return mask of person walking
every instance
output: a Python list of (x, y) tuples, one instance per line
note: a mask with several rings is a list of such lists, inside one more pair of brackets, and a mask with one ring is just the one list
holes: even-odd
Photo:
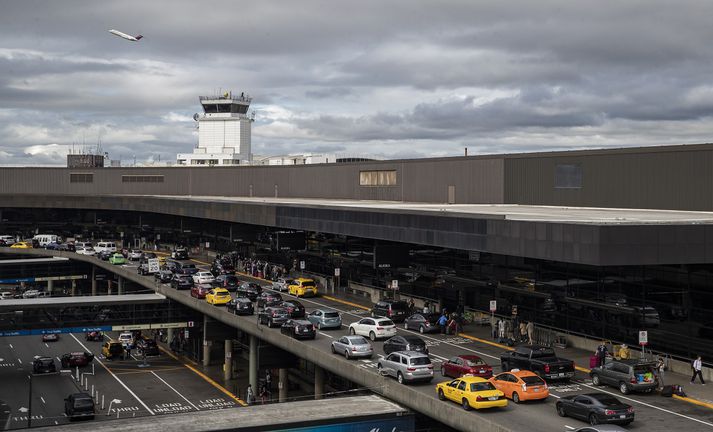
[(655, 365), (654, 370), (656, 374), (658, 386), (658, 390), (662, 390), (665, 384), (664, 378), (665, 364), (663, 358), (659, 357)]
[(529, 344), (534, 344), (534, 331), (535, 329), (533, 320), (529, 320), (526, 326), (526, 331), (528, 339)]
[(252, 405), (254, 403), (255, 397), (251, 384), (248, 384), (246, 391), (246, 401), (248, 405)]
[(605, 341), (602, 341), (595, 351), (595, 354), (597, 358), (597, 364), (600, 368), (604, 366), (606, 357), (608, 352)]
[(527, 336), (527, 324), (524, 320), (520, 322), (519, 327), (519, 332), (518, 337), (520, 342), (522, 342), (526, 340)]
[(438, 326), (439, 324), (441, 334), (445, 334), (446, 332), (447, 325), (448, 319), (445, 314), (444, 312), (439, 319), (438, 322)]
[(695, 377), (699, 377), (702, 385), (705, 385), (704, 378), (703, 380), (702, 373), (702, 362), (701, 357), (699, 354), (696, 359), (693, 361), (692, 366), (693, 374), (691, 380), (691, 384), (695, 384)]
[(423, 312), (424, 314), (428, 314), (430, 311), (430, 303), (427, 299), (424, 303)]
[(267, 388), (268, 392), (272, 390), (271, 379), (271, 373), (269, 369), (267, 370), (266, 371), (265, 380), (265, 384)]
[(505, 339), (506, 335), (506, 324), (504, 320), (503, 319), (499, 319), (497, 325), (498, 323), (498, 342), (502, 344)]

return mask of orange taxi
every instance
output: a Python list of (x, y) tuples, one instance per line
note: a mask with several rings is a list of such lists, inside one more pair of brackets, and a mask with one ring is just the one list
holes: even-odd
[(527, 400), (540, 400), (549, 397), (549, 390), (546, 382), (534, 373), (530, 371), (514, 369), (510, 371), (501, 373), (490, 378), (489, 381), (509, 399), (516, 403)]

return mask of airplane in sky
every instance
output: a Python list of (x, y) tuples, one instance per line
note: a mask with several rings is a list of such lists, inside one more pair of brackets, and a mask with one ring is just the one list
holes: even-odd
[(119, 31), (114, 29), (110, 29), (112, 30), (107, 30), (111, 33), (127, 40), (136, 42), (140, 40), (143, 36), (142, 35), (132, 36)]

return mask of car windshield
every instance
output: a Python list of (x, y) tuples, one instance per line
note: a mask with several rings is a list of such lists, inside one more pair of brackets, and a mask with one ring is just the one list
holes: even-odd
[(485, 362), (481, 359), (479, 359), (475, 360), (471, 359), (465, 361), (466, 365), (470, 367), (477, 366), (481, 366), (485, 365)]
[(220, 291), (216, 293), (216, 295), (221, 296), (230, 296), (230, 292)]
[(364, 337), (358, 336), (360, 337), (353, 337), (349, 338), (349, 339), (353, 345), (367, 345), (368, 343)]
[(480, 382), (476, 383), (471, 383), (470, 386), (470, 391), (473, 392), (495, 390), (495, 387), (489, 382)]
[(522, 380), (525, 384), (530, 385), (541, 385), (545, 384), (543, 380), (540, 378), (536, 376), (525, 376), (520, 378), (522, 379)]
[(335, 318), (339, 317), (339, 313), (337, 312), (325, 312), (324, 315), (325, 318)]
[(607, 395), (590, 395), (592, 398), (598, 401), (603, 405), (606, 406), (610, 406), (621, 405), (621, 402), (615, 398), (611, 396)]
[(424, 356), (425, 357), (416, 357), (411, 359), (411, 365), (427, 365), (431, 364), (431, 362), (429, 358)]
[(409, 308), (407, 303), (405, 302), (396, 302), (391, 304), (391, 309), (396, 310), (408, 310)]
[(388, 319), (385, 319), (377, 321), (377, 325), (384, 326), (392, 326), (394, 325), (393, 321), (392, 321)]
[(75, 399), (74, 404), (75, 408), (86, 408), (93, 407), (93, 403), (92, 399), (84, 398), (80, 399)]

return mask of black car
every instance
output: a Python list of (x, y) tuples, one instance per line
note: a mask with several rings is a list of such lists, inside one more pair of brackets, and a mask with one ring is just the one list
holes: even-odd
[(148, 259), (153, 259), (157, 258), (157, 255), (155, 253), (151, 252), (143, 252), (141, 255), (139, 262), (142, 263), (147, 263), (148, 261)]
[(236, 288), (236, 292), (238, 296), (243, 297), (248, 297), (251, 301), (255, 301), (260, 293), (262, 292), (262, 288), (259, 284), (255, 283), (248, 282), (244, 282)]
[(420, 313), (415, 313), (404, 320), (404, 329), (418, 330), (421, 333), (438, 332), (440, 329), (437, 323), (441, 315), (437, 313), (430, 313), (426, 314)]
[(195, 264), (184, 263), (180, 263), (172, 269), (173, 273), (188, 275), (192, 275), (198, 272), (198, 268), (196, 268)]
[(103, 333), (100, 331), (90, 331), (85, 334), (85, 339), (88, 341), (103, 341), (104, 337)]
[(84, 393), (74, 393), (65, 398), (65, 415), (71, 420), (86, 418), (93, 419), (95, 415), (95, 405), (91, 395)]
[(221, 287), (226, 289), (230, 291), (235, 291), (238, 287), (240, 285), (240, 281), (237, 277), (233, 275), (219, 274), (215, 279), (213, 285), (217, 287)]
[(627, 404), (621, 402), (613, 396), (605, 393), (589, 393), (587, 394), (564, 396), (557, 400), (556, 405), (557, 412), (561, 417), (569, 416), (587, 421), (593, 425), (604, 423), (613, 423), (627, 425), (634, 421), (635, 415), (633, 407)]
[(414, 351), (426, 354), (430, 353), (424, 340), (417, 336), (409, 335), (402, 336), (398, 335), (392, 337), (384, 342), (383, 347), (384, 353), (387, 355), (393, 352), (400, 351)]
[(70, 352), (62, 355), (61, 360), (61, 366), (65, 369), (73, 367), (81, 367), (86, 366), (92, 362), (95, 356), (91, 353), (85, 352)]
[(281, 327), (281, 333), (284, 334), (289, 335), (297, 339), (314, 339), (316, 336), (316, 330), (314, 326), (310, 321), (304, 320), (298, 320), (288, 319)]
[(104, 261), (108, 261), (109, 259), (115, 252), (113, 252), (106, 250), (104, 250), (95, 255), (97, 256), (97, 258)]
[(233, 299), (226, 305), (226, 309), (232, 312), (237, 315), (254, 315), (254, 307), (252, 303), (249, 298), (243, 297), (238, 297)]
[(160, 355), (160, 352), (156, 342), (152, 339), (143, 337), (137, 340), (136, 347), (140, 353), (144, 354), (147, 356), (156, 356)]
[(56, 250), (63, 251), (75, 252), (77, 250), (76, 249), (73, 243), (63, 243), (59, 244)]
[(137, 268), (137, 273), (140, 275), (148, 275), (149, 273), (149, 266), (147, 262), (141, 262)]
[(278, 293), (270, 291), (264, 291), (258, 295), (257, 300), (257, 307), (260, 308), (273, 305), (282, 301), (282, 296)]
[(235, 269), (232, 263), (217, 260), (212, 263), (211, 269), (211, 273), (216, 274), (229, 274), (234, 273)]
[(305, 318), (305, 309), (303, 305), (299, 301), (295, 300), (286, 300), (276, 304), (280, 307), (285, 308), (288, 312), (291, 318)]
[(279, 326), (286, 322), (289, 318), (289, 314), (287, 310), (283, 308), (279, 307), (275, 307), (271, 306), (266, 308), (258, 314), (258, 320), (260, 324), (268, 325), (268, 327)]
[(171, 253), (171, 258), (176, 259), (184, 260), (189, 258), (188, 252), (188, 248), (181, 246), (177, 246)]
[(57, 371), (56, 365), (54, 359), (51, 357), (41, 357), (39, 356), (34, 359), (33, 364), (33, 374), (37, 374), (56, 373)]
[(385, 300), (381, 300), (374, 305), (371, 312), (371, 317), (385, 317), (390, 319), (395, 322), (403, 322), (410, 313), (410, 309), (408, 305), (405, 301)]
[(179, 274), (174, 274), (172, 278), (170, 283), (172, 288), (179, 290), (184, 289), (191, 289), (193, 285), (193, 281), (191, 276)]
[(154, 278), (160, 282), (161, 283), (168, 283), (172, 280), (173, 276), (172, 272), (168, 270), (160, 270), (159, 272), (155, 273), (154, 274)]

